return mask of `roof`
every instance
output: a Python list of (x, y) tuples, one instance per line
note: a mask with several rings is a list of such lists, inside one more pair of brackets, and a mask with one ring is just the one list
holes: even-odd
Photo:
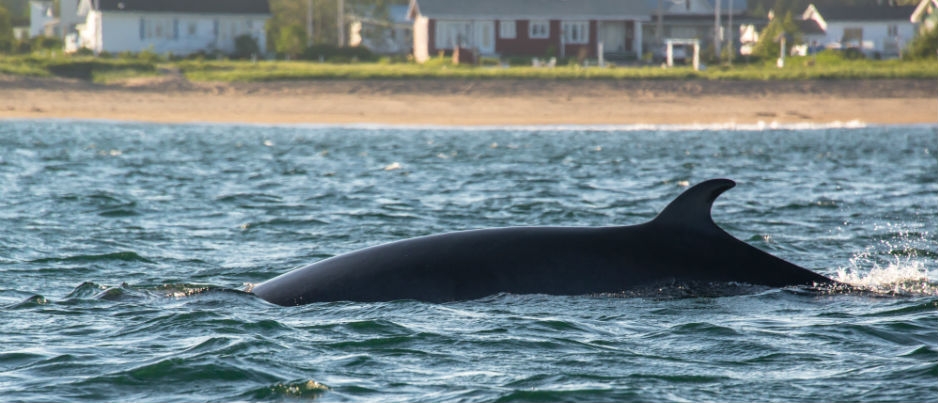
[(135, 0), (91, 0), (92, 9), (103, 11), (128, 11), (161, 12), (202, 13), (248, 14), (270, 14), (268, 0)]
[(916, 6), (891, 6), (887, 5), (877, 6), (835, 6), (815, 5), (815, 7), (824, 20), (828, 22), (835, 21), (871, 21), (900, 20), (907, 21), (915, 11)]
[(793, 21), (797, 26), (800, 32), (807, 35), (824, 35), (825, 33), (824, 29), (819, 25), (817, 21), (812, 19), (806, 20), (795, 20)]
[[(713, 17), (716, 4), (716, 0), (704, 0), (708, 9), (702, 11), (698, 10), (693, 12), (676, 12), (672, 11), (675, 7), (678, 9), (683, 9), (685, 0), (660, 0), (660, 3), (664, 16), (708, 16)], [(721, 0), (721, 15), (727, 16), (731, 9), (734, 16), (744, 14), (748, 9), (747, 0)], [(658, 10), (659, 0), (644, 0), (646, 5), (652, 14), (656, 15)]]
[(404, 5), (392, 5), (388, 7), (388, 12), (389, 18), (392, 22), (397, 23), (405, 23), (408, 21), (407, 16), (408, 6)]
[(475, 17), (530, 19), (540, 18), (547, 19), (557, 19), (584, 18), (602, 20), (619, 19), (625, 17), (643, 19), (648, 19), (652, 13), (645, 1), (601, 0), (411, 0), (411, 18), (418, 13), (429, 18), (449, 18), (453, 19)]
[(922, 0), (917, 6), (910, 18), (910, 21), (916, 23), (921, 22), (922, 19), (935, 10), (938, 6), (938, 0)]

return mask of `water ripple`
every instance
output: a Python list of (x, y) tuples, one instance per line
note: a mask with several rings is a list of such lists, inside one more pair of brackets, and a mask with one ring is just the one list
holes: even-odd
[[(938, 214), (938, 152), (932, 127), (730, 129), (598, 128), (409, 128), (293, 127), (6, 121), (0, 125), (0, 319), (0, 393), (9, 401), (491, 401), (921, 401), (923, 396), (938, 396), (935, 325), (938, 314)], [(377, 303), (334, 302), (289, 308), (275, 306), (240, 290), (290, 269), (365, 246), (439, 232), (510, 225), (609, 225), (645, 223), (689, 185), (713, 177), (732, 177), (739, 185), (715, 202), (713, 220), (735, 236), (773, 254), (854, 285), (849, 289), (768, 288), (734, 284), (667, 284), (631, 293), (569, 297), (503, 294), (443, 305), (400, 301)]]

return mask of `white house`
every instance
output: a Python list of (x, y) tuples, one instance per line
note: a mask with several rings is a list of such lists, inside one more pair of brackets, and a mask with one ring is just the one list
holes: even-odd
[(77, 25), (82, 23), (83, 19), (77, 14), (77, 10), (80, 0), (59, 0), (59, 25), (62, 37), (66, 37), (70, 34), (76, 33)]
[(351, 17), (349, 46), (363, 46), (375, 53), (382, 54), (409, 54), (413, 45), (413, 24), (407, 19), (408, 5), (392, 5), (387, 8), (387, 18), (374, 17), (373, 10), (369, 9), (354, 13)]
[(938, 27), (938, 0), (921, 0), (909, 20), (914, 24), (919, 27), (920, 32), (926, 32)]
[(200, 51), (230, 53), (235, 50), (235, 38), (244, 35), (252, 36), (259, 46), (261, 53), (265, 52), (266, 37), (264, 27), (270, 16), (268, 0), (80, 0), (77, 13), (84, 18), (84, 23), (79, 25), (79, 46), (90, 49), (96, 53), (105, 52), (137, 52), (148, 50), (158, 53), (170, 52), (177, 55), (191, 54)]
[(861, 50), (866, 56), (898, 57), (901, 50), (915, 35), (915, 24), (910, 20), (917, 6), (897, 6), (888, 4), (873, 6), (846, 6), (826, 7), (810, 4), (801, 16), (803, 20), (812, 20), (821, 31), (811, 36), (810, 40), (819, 42), (817, 45), (829, 48), (853, 48)]
[(29, 37), (46, 36), (56, 36), (55, 28), (57, 27), (58, 19), (54, 17), (53, 0), (31, 0), (29, 3), (30, 16)]

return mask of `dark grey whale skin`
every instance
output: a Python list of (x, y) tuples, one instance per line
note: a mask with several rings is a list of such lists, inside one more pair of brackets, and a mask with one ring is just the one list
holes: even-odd
[(677, 197), (653, 220), (639, 225), (600, 227), (516, 227), (473, 230), (413, 238), (372, 247), (329, 258), (289, 272), (254, 286), (252, 292), (268, 302), (286, 306), (332, 301), (352, 301), (371, 302), (409, 299), (430, 302), (469, 300), (500, 293), (568, 295), (614, 293), (672, 281), (703, 282), (734, 282), (773, 287), (836, 284), (833, 280), (766, 253), (733, 237), (715, 224), (710, 213), (713, 202), (723, 192), (736, 185), (729, 179), (712, 179), (693, 186)]

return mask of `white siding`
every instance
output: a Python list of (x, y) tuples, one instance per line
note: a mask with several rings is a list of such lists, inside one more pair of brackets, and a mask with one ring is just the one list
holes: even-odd
[(29, 3), (30, 11), (30, 20), (29, 37), (33, 37), (45, 35), (45, 28), (47, 24), (55, 20), (55, 19), (51, 14), (52, 1), (32, 1)]
[(430, 58), (428, 44), (429, 46), (429, 20), (423, 16), (418, 16), (414, 23), (413, 43), (414, 55), (415, 60), (420, 63), (426, 62)]
[(85, 22), (85, 28), (81, 35), (82, 45), (96, 52), (105, 51), (115, 53), (127, 51), (134, 52), (149, 50), (160, 54), (169, 53), (184, 55), (201, 51), (230, 53), (234, 51), (234, 38), (245, 34), (253, 36), (264, 54), (266, 39), (264, 29), (267, 16), (249, 15), (230, 15), (109, 12), (90, 11)]
[[(867, 21), (847, 22), (841, 22), (829, 22), (825, 40), (828, 43), (840, 43), (843, 37), (845, 30), (858, 28), (862, 29), (863, 43), (862, 50), (869, 55), (876, 52), (888, 56), (896, 56), (889, 53), (894, 51), (897, 39), (899, 44), (899, 49), (903, 48), (914, 36), (914, 25), (909, 22), (900, 21), (892, 22), (871, 22)], [(897, 36), (889, 36), (889, 26), (895, 26), (897, 30)], [(841, 43), (842, 46), (855, 45), (853, 44)]]

